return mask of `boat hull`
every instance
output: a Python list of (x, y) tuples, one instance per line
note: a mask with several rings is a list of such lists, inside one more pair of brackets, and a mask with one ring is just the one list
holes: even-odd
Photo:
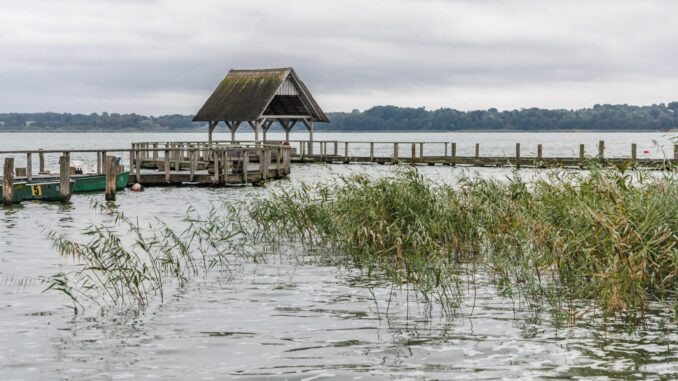
[[(23, 201), (61, 201), (60, 190), (60, 182), (51, 182), (29, 183), (21, 182), (14, 184), (14, 188), (12, 200), (13, 203), (19, 203)], [(71, 193), (73, 189), (75, 182), (70, 181)], [(2, 197), (2, 189), (0, 189), (0, 197)]]

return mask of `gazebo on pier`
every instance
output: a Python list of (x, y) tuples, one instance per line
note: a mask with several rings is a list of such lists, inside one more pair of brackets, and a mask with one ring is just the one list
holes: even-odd
[(275, 69), (241, 70), (230, 70), (192, 120), (196, 122), (208, 122), (209, 130), (209, 141), (211, 146), (213, 132), (219, 122), (224, 121), (231, 133), (231, 141), (236, 142), (235, 133), (242, 123), (247, 123), (254, 130), (255, 142), (259, 142), (260, 131), (263, 132), (263, 143), (267, 140), (266, 135), (273, 123), (278, 122), (286, 132), (286, 140), (289, 140), (289, 132), (299, 121), (308, 129), (310, 137), (309, 151), (312, 155), (312, 149), (314, 122), (329, 122), (327, 117), (314, 99), (305, 85), (300, 79), (293, 68), (277, 68)]

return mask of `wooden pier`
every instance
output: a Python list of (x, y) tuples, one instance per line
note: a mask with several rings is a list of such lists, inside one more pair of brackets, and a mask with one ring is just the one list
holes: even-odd
[[(672, 156), (662, 159), (638, 158), (637, 144), (630, 144), (628, 157), (608, 157), (604, 141), (599, 141), (595, 156), (586, 156), (584, 143), (579, 145), (578, 157), (560, 157), (544, 156), (543, 144), (536, 145), (536, 155), (526, 156), (521, 153), (521, 143), (515, 143), (515, 154), (502, 156), (490, 155), (485, 156), (481, 154), (481, 143), (474, 144), (474, 156), (461, 156), (457, 154), (458, 145), (454, 142), (386, 142), (352, 141), (291, 141), (293, 163), (362, 163), (465, 166), (482, 167), (548, 168), (558, 167), (584, 169), (593, 163), (604, 166), (624, 166), (628, 168), (639, 168), (663, 170), (678, 168), (678, 144), (674, 144)], [(375, 146), (381, 146), (381, 155), (375, 151)], [(384, 154), (385, 146), (389, 154)]]
[[(270, 180), (284, 178), (290, 174), (291, 162), (291, 151), (288, 146), (268, 144), (203, 144), (179, 142), (170, 142), (162, 146), (148, 147), (136, 144), (131, 148), (48, 150), (26, 150), (0, 151), (0, 155), (5, 156), (3, 183), (3, 204), (11, 204), (14, 183), (38, 183), (41, 179), (58, 177), (60, 184), (61, 200), (66, 203), (70, 198), (69, 183), (80, 174), (78, 168), (72, 166), (74, 156), (88, 157), (91, 162), (96, 163), (96, 170), (85, 175), (106, 175), (106, 199), (111, 200), (115, 199), (115, 180), (117, 173), (125, 171), (125, 167), (119, 163), (122, 157), (111, 156), (113, 154), (125, 156), (128, 160), (129, 184), (139, 183), (145, 186), (178, 186), (182, 185), (205, 186), (225, 186), (257, 184)], [(58, 156), (59, 173), (51, 173), (46, 170), (46, 157), (51, 155)], [(25, 156), (26, 167), (15, 167), (15, 156)], [(33, 162), (37, 155), (38, 169), (36, 174)]]

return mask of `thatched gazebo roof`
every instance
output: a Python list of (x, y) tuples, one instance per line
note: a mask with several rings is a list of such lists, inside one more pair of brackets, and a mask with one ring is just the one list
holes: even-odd
[(255, 132), (255, 140), (258, 140), (258, 131), (261, 126), (264, 132), (264, 141), (268, 128), (275, 122), (279, 122), (285, 130), (289, 138), (289, 131), (296, 122), (303, 122), (309, 130), (312, 141), (313, 122), (329, 122), (327, 117), (310, 93), (307, 87), (300, 79), (293, 68), (277, 68), (273, 69), (243, 70), (230, 70), (192, 120), (198, 122), (208, 121), (210, 125), (210, 142), (212, 131), (220, 121), (224, 121), (232, 133), (232, 140), (235, 141), (235, 131), (242, 122), (250, 123)]

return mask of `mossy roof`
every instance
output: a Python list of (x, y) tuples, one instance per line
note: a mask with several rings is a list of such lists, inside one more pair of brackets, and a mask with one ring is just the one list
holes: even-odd
[(195, 116), (192, 121), (244, 121), (255, 120), (262, 116), (267, 107), (271, 102), (281, 84), (290, 76), (300, 92), (299, 96), (307, 108), (314, 121), (327, 122), (329, 121), (306, 87), (296, 74), (292, 68), (277, 68), (275, 69), (240, 70), (230, 70)]

